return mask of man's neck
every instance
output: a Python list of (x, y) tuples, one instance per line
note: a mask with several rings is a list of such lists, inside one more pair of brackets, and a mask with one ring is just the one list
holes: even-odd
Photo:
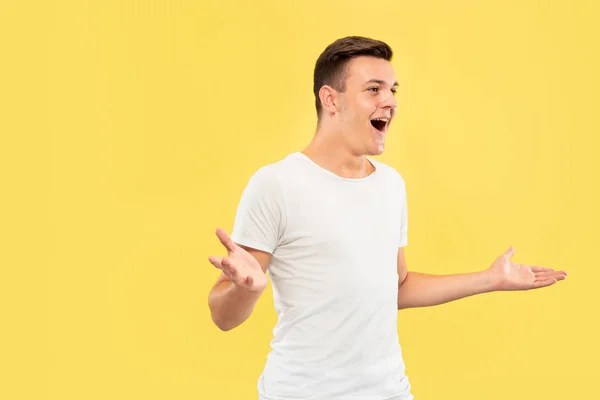
[(317, 132), (310, 143), (302, 152), (306, 156), (321, 167), (341, 177), (353, 179), (366, 177), (375, 171), (374, 167), (369, 161), (365, 155), (358, 155), (354, 154), (348, 149), (347, 145), (340, 140), (341, 135), (328, 132)]

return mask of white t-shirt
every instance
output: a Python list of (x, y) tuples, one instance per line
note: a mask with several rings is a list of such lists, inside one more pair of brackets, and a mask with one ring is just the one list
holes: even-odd
[(397, 297), (398, 289), (397, 256), (399, 248), (407, 244), (407, 206), (404, 180), (396, 170), (386, 164), (370, 159), (376, 170), (367, 177), (354, 179), (343, 178), (319, 166), (302, 153), (298, 152), (256, 170), (243, 192), (236, 215), (232, 235), (234, 242), (273, 254), (268, 271), (273, 286), (274, 304), (278, 318), (266, 364), (258, 382), (260, 400), (346, 400), (413, 400), (397, 335)]

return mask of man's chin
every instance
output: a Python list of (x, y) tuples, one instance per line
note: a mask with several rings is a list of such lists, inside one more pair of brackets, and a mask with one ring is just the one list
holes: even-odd
[(376, 144), (372, 146), (372, 147), (368, 149), (369, 151), (368, 155), (371, 156), (377, 156), (383, 154), (385, 149), (385, 145), (382, 143), (380, 144)]

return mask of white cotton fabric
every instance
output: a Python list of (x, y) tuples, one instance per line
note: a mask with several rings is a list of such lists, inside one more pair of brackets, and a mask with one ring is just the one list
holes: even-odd
[(254, 173), (243, 192), (235, 218), (232, 238), (236, 243), (271, 253), (272, 257), (268, 270), (273, 289), (275, 309), (278, 317), (265, 367), (258, 381), (259, 400), (413, 400), (397, 333), (397, 297), (398, 289), (397, 256), (399, 248), (407, 244), (407, 204), (404, 180), (396, 170), (381, 162), (370, 159), (376, 170), (367, 177), (357, 179), (343, 178), (319, 166), (301, 152), (296, 152), (277, 162), (264, 166)]

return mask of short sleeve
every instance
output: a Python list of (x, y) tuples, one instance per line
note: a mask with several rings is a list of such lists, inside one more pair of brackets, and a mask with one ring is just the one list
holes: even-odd
[(401, 206), (400, 231), (400, 239), (397, 247), (405, 247), (408, 243), (408, 236), (407, 238), (408, 230), (408, 225), (407, 202), (406, 187), (403, 179), (401, 177), (401, 185), (400, 189), (401, 195), (400, 208)]
[(242, 194), (238, 205), (231, 237), (235, 243), (273, 254), (283, 234), (285, 223), (285, 207), (282, 189), (277, 175), (270, 165), (261, 168), (252, 175)]

